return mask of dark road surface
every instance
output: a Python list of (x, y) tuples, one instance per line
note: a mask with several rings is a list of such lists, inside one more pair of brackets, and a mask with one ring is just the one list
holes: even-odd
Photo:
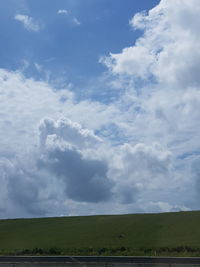
[(34, 263), (68, 263), (72, 262), (83, 263), (153, 263), (184, 264), (200, 264), (200, 258), (178, 258), (172, 257), (174, 258), (162, 257), (120, 257), (122, 256), (116, 257), (109, 257), (77, 256), (10, 256), (3, 256), (1, 257), (0, 258), (0, 263)]

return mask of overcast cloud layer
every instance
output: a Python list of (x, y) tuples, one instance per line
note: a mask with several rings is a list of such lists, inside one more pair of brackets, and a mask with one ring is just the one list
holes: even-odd
[[(200, 141), (199, 137), (200, 127), (200, 78), (199, 74), (200, 58), (199, 44), (200, 40), (200, 4), (199, 0), (162, 0), (157, 6), (148, 12), (137, 13), (130, 21), (130, 28), (140, 30), (141, 35), (133, 46), (124, 48), (121, 53), (106, 55), (98, 60), (107, 67), (104, 83), (105, 87), (109, 87), (113, 95), (118, 95), (109, 104), (88, 99), (79, 100), (69, 85), (59, 91), (45, 81), (37, 81), (32, 78), (28, 78), (20, 71), (0, 70), (0, 188), (0, 217), (27, 217), (115, 213), (156, 212), (199, 209), (200, 199)], [(30, 17), (18, 14), (15, 18), (29, 31), (39, 31), (39, 25)], [(59, 9), (56, 15), (67, 15), (67, 10)]]

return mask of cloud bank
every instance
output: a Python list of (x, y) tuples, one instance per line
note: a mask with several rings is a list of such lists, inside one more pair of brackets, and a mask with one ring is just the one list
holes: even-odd
[(47, 83), (26, 78), (19, 72), (12, 72), (0, 69), (0, 103), (1, 107), (0, 118), (0, 180), (1, 184), (0, 218), (17, 217), (75, 215), (106, 213), (154, 212), (199, 209), (200, 162), (199, 122), (200, 114), (200, 84), (198, 71), (200, 60), (199, 47), (199, 18), (200, 4), (198, 0), (162, 0), (156, 7), (149, 11), (136, 14), (130, 21), (130, 27), (141, 31), (141, 35), (133, 46), (124, 48), (120, 53), (107, 55), (100, 60), (106, 65), (113, 94), (120, 89), (120, 97), (109, 104), (84, 99), (77, 100), (76, 95), (67, 87), (57, 91)]

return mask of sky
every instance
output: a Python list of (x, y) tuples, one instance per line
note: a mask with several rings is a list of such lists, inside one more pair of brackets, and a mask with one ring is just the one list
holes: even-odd
[(42, 0), (0, 0), (0, 165), (0, 218), (67, 216), (107, 214), (147, 213), (198, 210), (200, 205), (200, 75), (200, 52), (199, 48), (200, 36), (200, 0), (139, 0), (60, 0), (56, 1)]

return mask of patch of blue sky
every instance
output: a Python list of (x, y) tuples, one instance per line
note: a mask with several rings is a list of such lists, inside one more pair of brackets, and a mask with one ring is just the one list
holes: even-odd
[(117, 146), (123, 144), (126, 142), (130, 141), (129, 139), (119, 127), (113, 122), (113, 123), (106, 126), (104, 126), (100, 129), (95, 131), (95, 134), (106, 140), (109, 140), (112, 144), (112, 146)]
[(185, 153), (181, 154), (182, 155), (177, 156), (177, 159), (183, 160), (189, 158), (193, 157), (200, 156), (200, 147), (198, 150)]
[[(133, 40), (137, 38), (140, 33), (131, 29), (127, 18), (131, 19), (136, 12), (150, 9), (160, 1), (156, 0), (149, 1), (145, 0), (138, 1), (126, 0), (126, 6), (122, 0), (67, 0), (54, 1), (44, 0), (39, 1), (31, 0), (9, 0), (0, 3), (0, 22), (2, 26), (0, 30), (1, 43), (0, 44), (0, 67), (14, 70), (20, 68), (24, 70), (25, 75), (38, 79), (61, 80), (67, 83), (72, 82), (75, 88), (87, 87), (89, 79), (97, 77), (105, 71), (105, 67), (99, 63), (99, 58), (103, 55), (107, 55), (111, 52), (118, 53), (125, 47), (133, 44)], [(29, 16), (34, 19), (40, 26), (40, 30), (36, 32), (25, 29), (21, 23), (13, 18), (18, 14)], [(41, 66), (41, 71), (35, 67), (35, 63)], [(58, 15), (58, 10), (66, 10), (66, 12), (60, 12)], [(24, 62), (28, 62), (28, 66), (24, 67)]]

